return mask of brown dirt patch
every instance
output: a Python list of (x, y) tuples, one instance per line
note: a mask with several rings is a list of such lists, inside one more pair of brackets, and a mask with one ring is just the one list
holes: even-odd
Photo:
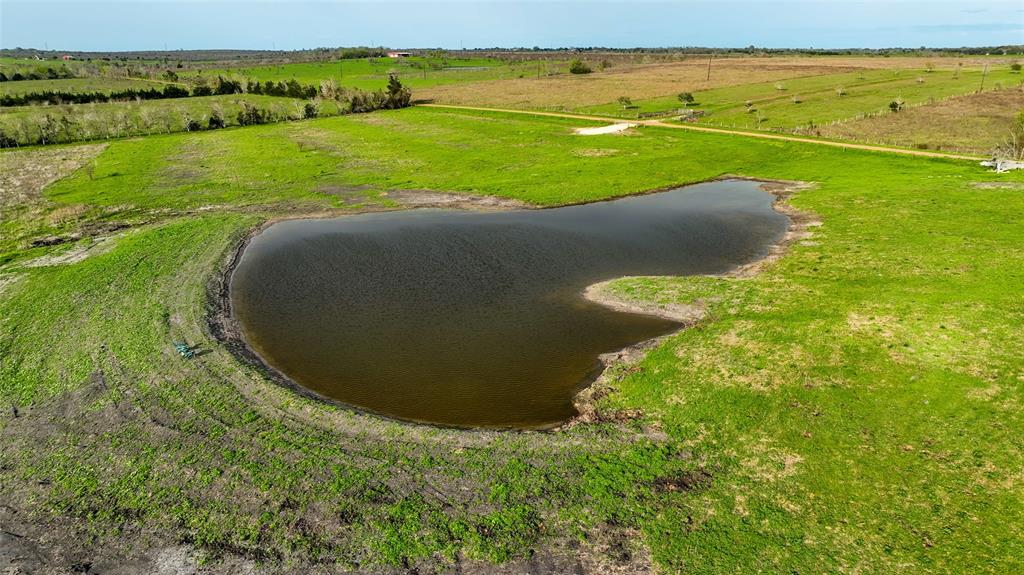
[(491, 210), (526, 209), (533, 207), (529, 204), (518, 200), (494, 196), (441, 192), (430, 190), (407, 190), (391, 190), (384, 193), (383, 197), (396, 202), (406, 208), (437, 207), (458, 209)]
[(970, 185), (976, 189), (991, 190), (1005, 189), (1006, 190), (1024, 190), (1024, 182), (976, 182)]

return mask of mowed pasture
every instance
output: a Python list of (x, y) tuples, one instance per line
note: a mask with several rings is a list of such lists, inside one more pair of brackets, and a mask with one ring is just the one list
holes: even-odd
[[(449, 58), (414, 56), (401, 58), (379, 58), (345, 59), (328, 62), (286, 63), (244, 67), (231, 67), (191, 70), (179, 74), (182, 80), (195, 81), (199, 78), (213, 81), (219, 76), (274, 82), (294, 80), (304, 84), (318, 85), (321, 81), (330, 80), (343, 87), (371, 90), (378, 89), (386, 83), (390, 74), (395, 74), (403, 83), (415, 89), (426, 87), (484, 80), (512, 78), (527, 74), (536, 74), (538, 63), (514, 64), (491, 58)], [(543, 62), (539, 64), (544, 73), (565, 72), (566, 64), (559, 62)]]
[[(575, 136), (580, 120), (417, 108), (291, 123), (0, 153), (5, 195), (18, 195), (0, 230), (0, 399), (20, 416), (0, 418), (0, 480), (6, 529), (45, 541), (54, 557), (89, 557), (96, 569), (141, 557), (146, 548), (183, 545), (199, 551), (208, 569), (225, 571), (261, 562), (274, 570), (474, 570), (480, 561), (514, 561), (513, 572), (556, 556), (625, 572), (1018, 572), (1024, 569), (1022, 443), (1024, 284), (1024, 173), (997, 175), (971, 163), (649, 127), (612, 135)], [(637, 365), (616, 367), (598, 402), (596, 421), (553, 433), (460, 432), (392, 422), (303, 399), (240, 363), (207, 332), (208, 288), (244, 234), (267, 219), (399, 207), (394, 190), (429, 190), (520, 199), (541, 206), (598, 200), (728, 175), (809, 182), (786, 203), (804, 214), (804, 231), (783, 256), (753, 277), (626, 278), (607, 288), (623, 299), (666, 305), (700, 303), (707, 319), (661, 342)], [(193, 361), (177, 357), (172, 342), (185, 341), (203, 351)]]
[(863, 119), (822, 126), (820, 130), (821, 135), (830, 138), (878, 143), (908, 147), (986, 154), (1008, 139), (1014, 122), (1024, 111), (1024, 89), (1012, 88), (951, 98), (936, 103), (913, 107), (896, 114), (884, 114)]
[(12, 81), (0, 83), (0, 95), (10, 95), (14, 96), (32, 93), (41, 93), (46, 91), (69, 93), (109, 93), (131, 89), (139, 90), (154, 89), (162, 89), (167, 83), (140, 79), (111, 78), (101, 77), (88, 77), (86, 78), (71, 78), (65, 79)]

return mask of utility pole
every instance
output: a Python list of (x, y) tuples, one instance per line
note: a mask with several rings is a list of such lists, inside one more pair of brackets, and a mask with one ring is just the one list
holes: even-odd
[(983, 91), (985, 80), (987, 75), (988, 67), (988, 63), (986, 63), (984, 67), (982, 76), (981, 80), (981, 84), (979, 90), (979, 94), (982, 90)]
[(713, 52), (709, 57), (706, 81), (710, 81), (711, 69), (712, 62), (713, 56)]

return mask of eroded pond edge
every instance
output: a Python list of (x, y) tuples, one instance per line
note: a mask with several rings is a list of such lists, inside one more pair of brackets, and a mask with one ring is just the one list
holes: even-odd
[[(404, 424), (470, 431), (557, 431), (585, 423), (597, 423), (620, 419), (603, 417), (596, 411), (596, 401), (614, 389), (612, 371), (620, 365), (636, 363), (651, 349), (705, 318), (703, 303), (666, 306), (624, 300), (613, 295), (605, 289), (609, 284), (629, 276), (614, 278), (587, 287), (582, 295), (591, 301), (619, 311), (658, 316), (681, 323), (679, 328), (663, 335), (634, 344), (620, 350), (601, 355), (593, 373), (575, 389), (573, 402), (577, 415), (562, 423), (531, 428), (460, 426), (398, 418), (326, 397), (299, 384), (269, 364), (245, 341), (239, 324), (233, 314), (230, 298), (231, 278), (245, 250), (253, 239), (272, 225), (286, 220), (333, 218), (372, 212), (383, 212), (427, 208), (440, 208), (485, 211), (503, 211), (517, 209), (542, 210), (609, 201), (664, 192), (704, 183), (726, 180), (760, 181), (760, 188), (774, 197), (772, 209), (788, 217), (789, 224), (783, 238), (770, 245), (766, 255), (714, 277), (752, 277), (767, 265), (783, 256), (793, 242), (810, 236), (809, 228), (820, 224), (815, 217), (792, 207), (786, 201), (793, 193), (813, 187), (811, 183), (756, 178), (727, 174), (705, 180), (656, 188), (633, 194), (551, 206), (536, 206), (505, 198), (410, 190), (398, 193), (413, 194), (399, 207), (377, 207), (354, 210), (328, 210), (271, 217), (242, 234), (226, 251), (224, 258), (207, 283), (206, 326), (209, 335), (223, 346), (242, 364), (254, 369), (272, 382), (303, 397), (346, 410)], [(413, 196), (426, 195), (426, 201)]]

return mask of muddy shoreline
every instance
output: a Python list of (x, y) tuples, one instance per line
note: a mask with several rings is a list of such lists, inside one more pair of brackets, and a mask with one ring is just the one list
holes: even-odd
[(807, 183), (768, 180), (729, 175), (724, 175), (704, 181), (661, 187), (634, 194), (563, 205), (538, 207), (504, 198), (455, 194), (421, 190), (392, 191), (387, 197), (398, 201), (401, 206), (350, 210), (331, 210), (302, 214), (289, 214), (270, 218), (239, 236), (226, 252), (221, 264), (207, 283), (206, 330), (209, 336), (221, 344), (242, 364), (254, 369), (276, 384), (303, 397), (357, 413), (366, 414), (397, 422), (468, 431), (557, 431), (583, 423), (603, 421), (595, 408), (595, 401), (612, 390), (610, 371), (615, 367), (639, 362), (648, 351), (682, 330), (693, 326), (704, 318), (703, 304), (663, 306), (624, 301), (609, 294), (604, 288), (619, 277), (592, 285), (583, 292), (584, 298), (619, 311), (653, 315), (681, 323), (679, 328), (667, 334), (600, 356), (592, 375), (581, 382), (574, 395), (573, 403), (578, 415), (557, 424), (531, 428), (455, 426), (401, 419), (338, 401), (301, 386), (267, 363), (246, 342), (232, 311), (230, 296), (231, 277), (250, 241), (272, 225), (285, 220), (337, 217), (362, 213), (431, 208), (495, 211), (522, 209), (551, 209), (573, 205), (611, 201), (625, 197), (653, 194), (701, 183), (731, 179), (761, 182), (761, 189), (774, 196), (773, 209), (789, 217), (789, 226), (782, 239), (769, 247), (768, 255), (722, 274), (727, 277), (751, 277), (767, 264), (778, 259), (794, 241), (808, 237), (807, 229), (815, 223), (812, 217), (789, 206), (785, 201), (793, 193), (811, 187)]

